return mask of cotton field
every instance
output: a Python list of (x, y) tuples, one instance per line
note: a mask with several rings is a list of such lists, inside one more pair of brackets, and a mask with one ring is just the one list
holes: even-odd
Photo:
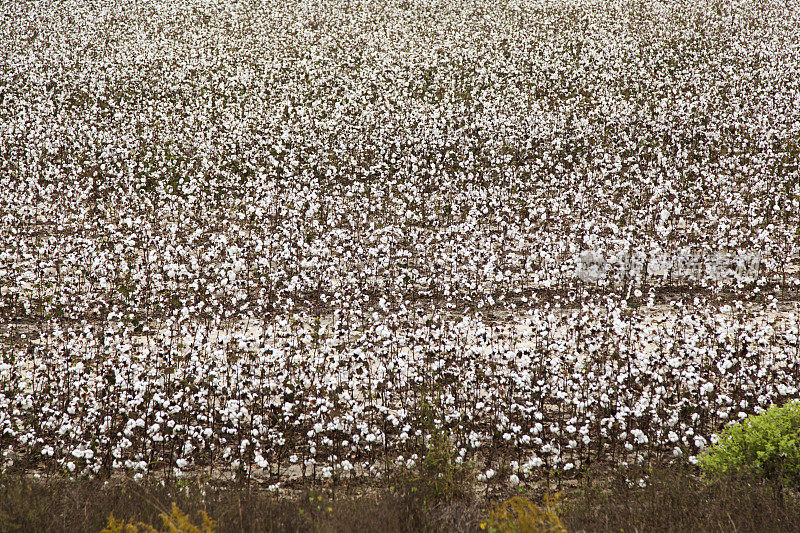
[(252, 480), (274, 489), (303, 480), (328, 483), (385, 477), (397, 468), (414, 468), (443, 435), (459, 461), (473, 465), (480, 481), (513, 484), (572, 477), (590, 465), (694, 461), (726, 424), (800, 396), (800, 3), (776, 1), (319, 0), (315, 1), (46, 0), (3, 3), (0, 45), (0, 471), (103, 478), (115, 475)]

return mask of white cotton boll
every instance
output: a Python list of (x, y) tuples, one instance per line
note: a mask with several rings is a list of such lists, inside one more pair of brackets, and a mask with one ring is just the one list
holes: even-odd
[(258, 467), (262, 469), (264, 469), (268, 468), (269, 464), (261, 454), (256, 454), (255, 457), (255, 462)]
[(523, 471), (530, 472), (532, 469), (540, 467), (545, 463), (540, 457), (534, 456), (526, 462), (523, 466)]
[(515, 474), (511, 474), (509, 477), (509, 482), (512, 486), (516, 486), (520, 484), (520, 480), (518, 476)]

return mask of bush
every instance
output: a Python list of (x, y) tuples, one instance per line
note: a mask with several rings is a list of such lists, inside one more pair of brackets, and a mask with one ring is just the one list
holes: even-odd
[(136, 523), (116, 520), (112, 512), (107, 525), (100, 533), (216, 533), (216, 523), (208, 517), (204, 511), (200, 511), (202, 518), (202, 525), (198, 527), (192, 523), (187, 515), (183, 512), (173, 502), (171, 514), (161, 513), (160, 517), (163, 523), (163, 529), (159, 530), (147, 524), (140, 522)]
[(494, 507), (489, 513), (488, 518), (481, 523), (481, 529), (493, 533), (566, 533), (567, 531), (559, 516), (556, 502), (552, 499), (546, 499), (544, 506), (539, 506), (527, 499), (520, 497), (514, 497)]
[(711, 479), (727, 474), (747, 473), (775, 480), (785, 480), (796, 486), (800, 486), (800, 402), (794, 401), (780, 407), (775, 406), (756, 416), (750, 416), (740, 424), (730, 426), (722, 433), (720, 441), (699, 459), (704, 474)]

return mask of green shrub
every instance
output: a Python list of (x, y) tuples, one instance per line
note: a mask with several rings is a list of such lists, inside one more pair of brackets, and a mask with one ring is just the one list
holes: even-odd
[(800, 401), (793, 401), (781, 407), (775, 406), (758, 415), (748, 417), (740, 424), (732, 425), (724, 430), (718, 443), (699, 459), (701, 467), (707, 477), (718, 477), (722, 475), (743, 473), (752, 474), (770, 479), (782, 479), (800, 487)]

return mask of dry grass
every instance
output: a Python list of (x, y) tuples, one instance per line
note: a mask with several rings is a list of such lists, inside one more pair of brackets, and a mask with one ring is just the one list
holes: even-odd
[(173, 503), (195, 524), (202, 523), (201, 510), (217, 522), (219, 532), (338, 531), (374, 531), (475, 530), (481, 517), (481, 509), (470, 499), (439, 503), (423, 502), (412, 494), (397, 494), (387, 490), (358, 494), (340, 490), (335, 492), (306, 490), (294, 495), (277, 497), (263, 490), (243, 487), (218, 487), (141, 485), (128, 481), (105, 485), (90, 481), (37, 481), (17, 478), (0, 483), (0, 531), (96, 533), (106, 526), (111, 514), (119, 520), (161, 526), (160, 514), (169, 514)]
[(780, 484), (747, 477), (733, 477), (721, 478), (711, 483), (702, 482), (692, 471), (679, 467), (669, 467), (647, 472), (629, 472), (625, 475), (618, 473), (609, 481), (601, 483), (594, 481), (584, 485), (565, 498), (569, 504), (564, 521), (570, 531), (661, 531), (800, 532), (800, 495)]
[[(201, 524), (203, 511), (216, 521), (219, 532), (344, 531), (414, 532), (419, 531), (481, 531), (481, 524), (505, 497), (479, 498), (474, 492), (436, 501), (418, 496), (421, 489), (378, 487), (368, 489), (305, 489), (292, 494), (275, 495), (254, 487), (201, 485), (193, 483), (162, 485), (122, 481), (106, 484), (92, 481), (36, 480), (29, 478), (7, 478), (0, 483), (0, 531), (73, 532), (98, 532), (106, 525), (111, 514), (119, 520), (161, 526), (160, 514), (169, 514), (173, 504), (186, 513), (192, 523)], [(562, 494), (558, 517), (569, 531), (800, 531), (800, 495), (783, 486), (746, 478), (728, 478), (709, 483), (702, 482), (692, 471), (671, 467), (647, 472), (628, 471), (610, 476), (597, 476)]]

